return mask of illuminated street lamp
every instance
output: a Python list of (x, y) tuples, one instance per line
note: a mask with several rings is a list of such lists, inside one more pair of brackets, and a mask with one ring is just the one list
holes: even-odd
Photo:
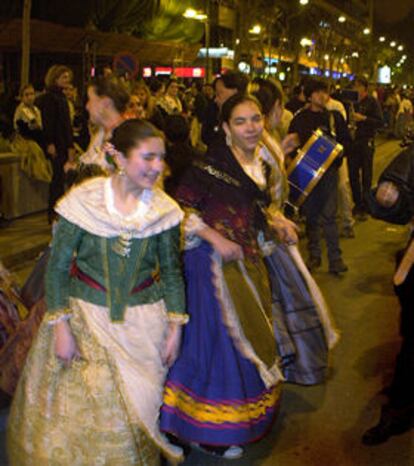
[(258, 34), (256, 35), (260, 34), (262, 29), (260, 25), (257, 24), (253, 26), (249, 31), (249, 33), (254, 34)]
[(307, 5), (309, 2), (309, 0), (301, 0), (298, 2), (302, 5)]
[(309, 38), (303, 37), (300, 42), (300, 45), (303, 47), (312, 46), (313, 42)]
[(184, 17), (190, 19), (194, 19), (197, 15), (197, 11), (191, 8), (187, 8), (183, 14)]
[(341, 24), (342, 23), (346, 22), (346, 17), (344, 15), (340, 15), (342, 16), (339, 16), (338, 20)]
[(403, 45), (399, 45), (397, 49), (399, 51), (403, 51), (404, 47)]
[(383, 36), (382, 35), (379, 39), (380, 42), (385, 42), (386, 38)]
[(210, 59), (209, 55), (210, 43), (210, 22), (207, 14), (201, 11), (198, 11), (191, 8), (187, 8), (183, 14), (184, 18), (191, 19), (202, 22), (204, 24), (205, 32), (205, 45), (206, 53), (205, 57), (206, 63), (206, 78), (207, 82), (209, 81), (210, 69)]
[(395, 41), (392, 41), (390, 44), (391, 47), (395, 47), (397, 45)]
[(324, 60), (327, 61), (329, 60), (329, 55), (327, 54), (324, 55)]
[(369, 35), (371, 31), (370, 28), (366, 27), (365, 29), (364, 27), (363, 34), (365, 35)]

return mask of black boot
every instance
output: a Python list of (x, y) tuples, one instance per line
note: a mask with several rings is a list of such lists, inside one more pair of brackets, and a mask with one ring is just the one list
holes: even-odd
[(367, 430), (362, 437), (362, 443), (365, 445), (378, 445), (387, 441), (391, 436), (405, 433), (413, 427), (412, 410), (408, 409), (394, 409), (387, 407), (383, 407), (380, 420), (377, 425)]

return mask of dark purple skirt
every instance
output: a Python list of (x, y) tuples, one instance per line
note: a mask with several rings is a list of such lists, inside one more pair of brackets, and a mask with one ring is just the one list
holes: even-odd
[[(161, 414), (161, 429), (185, 441), (220, 446), (239, 445), (255, 441), (264, 436), (271, 426), (278, 408), (280, 396), (280, 384), (275, 387), (266, 388), (255, 365), (240, 354), (236, 348), (223, 322), (222, 313), (213, 282), (211, 247), (204, 244), (185, 253), (185, 271), (187, 290), (187, 309), (191, 319), (185, 328), (180, 356), (169, 372)], [(241, 286), (245, 286), (241, 278)]]

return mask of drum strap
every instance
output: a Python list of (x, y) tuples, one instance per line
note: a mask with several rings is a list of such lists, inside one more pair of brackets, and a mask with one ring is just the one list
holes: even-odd
[(337, 135), (336, 132), (336, 128), (334, 115), (332, 111), (329, 111), (329, 128), (331, 135), (335, 140)]

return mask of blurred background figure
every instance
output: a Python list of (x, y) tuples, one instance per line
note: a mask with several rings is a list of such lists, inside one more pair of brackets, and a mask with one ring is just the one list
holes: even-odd
[(65, 171), (64, 167), (67, 162), (74, 163), (73, 134), (68, 102), (63, 90), (68, 86), (71, 81), (72, 74), (70, 69), (63, 65), (53, 65), (48, 71), (45, 78), (45, 92), (38, 98), (38, 105), (41, 111), (45, 141), (46, 151), (52, 163), (53, 172), (50, 186), (48, 214), (50, 224), (54, 216), (54, 206), (57, 200), (63, 195), (65, 188)]
[(151, 93), (150, 89), (144, 81), (139, 81), (133, 86), (132, 94), (138, 97), (140, 101), (142, 106), (143, 114), (142, 118), (144, 118), (149, 121), (155, 126), (159, 129), (163, 130), (164, 126), (164, 122), (163, 117), (160, 111), (157, 107), (156, 103), (156, 99)]
[(396, 119), (396, 125), (395, 134), (398, 139), (402, 139), (405, 135), (408, 129), (412, 125), (413, 119), (413, 105), (408, 96), (404, 91), (401, 95), (401, 100), (397, 114)]
[(29, 178), (48, 183), (52, 181), (52, 167), (50, 161), (46, 159), (44, 151), (45, 146), (42, 125), (42, 119), (40, 110), (35, 104), (35, 93), (33, 85), (29, 84), (22, 87), (20, 94), (20, 103), (16, 109), (13, 120), (15, 132), (11, 146), (13, 151), (21, 156), (20, 168)]
[(164, 117), (167, 115), (178, 114), (182, 113), (183, 109), (183, 105), (178, 95), (179, 93), (179, 87), (178, 82), (174, 79), (170, 79), (167, 83), (165, 87), (165, 93), (158, 99), (157, 104), (160, 110)]
[(176, 189), (179, 185), (182, 178), (188, 169), (192, 167), (193, 162), (201, 158), (203, 153), (192, 146), (190, 142), (190, 127), (187, 119), (181, 115), (171, 115), (166, 117), (165, 124), (165, 134), (167, 138), (166, 153), (166, 162), (170, 173), (164, 178), (164, 186), (167, 193), (174, 193)]

